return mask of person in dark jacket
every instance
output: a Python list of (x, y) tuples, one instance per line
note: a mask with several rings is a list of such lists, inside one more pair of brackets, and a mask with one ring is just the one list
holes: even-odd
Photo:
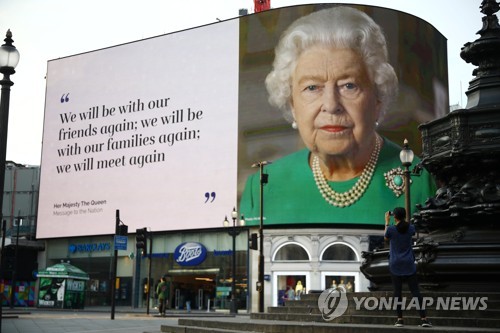
[[(423, 300), (419, 290), (418, 279), (417, 281), (415, 259), (412, 246), (413, 241), (412, 238), (415, 233), (415, 226), (406, 221), (406, 210), (401, 207), (396, 207), (393, 211), (386, 212), (385, 217), (385, 240), (390, 242), (390, 246), (389, 267), (391, 275), (393, 287), (393, 301), (397, 303), (396, 309), (397, 315), (397, 319), (395, 326), (400, 327), (404, 326), (401, 299), (403, 282), (407, 282), (408, 286), (413, 297), (418, 299), (418, 303), (422, 327), (433, 327), (426, 317), (426, 312), (423, 306)], [(395, 224), (390, 226), (390, 215), (394, 216)]]
[(167, 276), (163, 276), (160, 281), (160, 282), (157, 287), (156, 292), (158, 296), (159, 307), (158, 305), (159, 313), (162, 317), (166, 314), (166, 310), (169, 304), (168, 303), (169, 298), (170, 294), (170, 283), (171, 282), (167, 281)]

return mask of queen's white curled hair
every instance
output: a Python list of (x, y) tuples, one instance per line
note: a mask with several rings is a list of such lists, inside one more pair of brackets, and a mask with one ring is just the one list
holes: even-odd
[(269, 95), (269, 103), (283, 111), (285, 118), (289, 121), (294, 121), (290, 109), (292, 86), (292, 77), (298, 58), (304, 50), (314, 45), (321, 44), (337, 48), (349, 48), (360, 54), (366, 66), (370, 78), (375, 85), (377, 97), (381, 102), (381, 119), (390, 104), (397, 94), (398, 86), (398, 80), (393, 68), (388, 62), (388, 57), (386, 40), (381, 28), (366, 13), (350, 7), (339, 6), (316, 11), (293, 22), (282, 35), (275, 51), (275, 58), (273, 64), (273, 69), (268, 75), (265, 82)]

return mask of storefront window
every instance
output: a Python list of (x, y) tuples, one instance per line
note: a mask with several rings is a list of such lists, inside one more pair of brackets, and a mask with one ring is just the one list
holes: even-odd
[(324, 289), (333, 288), (344, 288), (346, 292), (356, 291), (358, 280), (359, 276), (357, 263), (356, 266), (356, 272), (352, 271), (354, 264), (359, 261), (359, 257), (352, 247), (344, 243), (333, 243), (323, 251), (320, 257), (322, 262), (327, 263), (334, 271), (328, 272), (329, 271), (322, 272), (322, 283)]
[[(309, 273), (295, 272), (288, 271), (290, 272), (276, 272), (274, 277), (275, 295), (273, 298), (275, 303), (273, 304), (284, 305), (286, 301), (300, 300), (302, 294), (307, 293)], [(288, 243), (279, 248), (275, 253), (273, 261), (286, 261), (290, 263), (300, 261), (310, 261), (310, 256), (304, 247), (296, 243)]]
[(285, 305), (285, 301), (297, 300), (301, 300), (301, 295), (307, 293), (307, 279), (305, 274), (303, 275), (288, 274), (286, 275), (278, 275), (277, 278), (277, 288), (278, 305), (280, 306)]
[(344, 288), (346, 292), (350, 292), (355, 291), (355, 286), (356, 280), (354, 275), (340, 274), (336, 275), (329, 275), (325, 276), (325, 285), (329, 288)]

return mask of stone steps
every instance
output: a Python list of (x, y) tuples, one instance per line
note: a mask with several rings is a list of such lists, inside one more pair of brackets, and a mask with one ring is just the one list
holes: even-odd
[(450, 333), (481, 332), (485, 333), (494, 332), (500, 332), (498, 328), (483, 328), (446, 326), (435, 326), (431, 328), (422, 328), (411, 322), (405, 321), (405, 328), (400, 328), (394, 327), (392, 322), (390, 325), (378, 324), (353, 324), (331, 323), (287, 321), (259, 320), (250, 318), (247, 316), (235, 316), (237, 317), (224, 319), (216, 318), (196, 318), (191, 319), (183, 318), (179, 319), (178, 324), (166, 325), (161, 325), (161, 332), (174, 333), (236, 333), (251, 332), (274, 333), (368, 333), (399, 332), (403, 330), (419, 333), (432, 331), (434, 333)]
[[(325, 320), (322, 315), (322, 308), (317, 304), (321, 293), (314, 293), (303, 295), (301, 300), (286, 301), (285, 306), (277, 307), (269, 307), (266, 313), (255, 313), (222, 318), (180, 318), (176, 324), (161, 326), (161, 332), (190, 333), (203, 333), (207, 332), (218, 333), (262, 332), (277, 333), (302, 333), (385, 332), (400, 328), (393, 327), (396, 319), (395, 312), (389, 307), (380, 309), (373, 305), (383, 297), (389, 297), (393, 294), (389, 292), (362, 292), (360, 293), (347, 293), (347, 302), (346, 311), (336, 318)], [(483, 309), (459, 309), (445, 310), (441, 304), (439, 308), (434, 304), (426, 308), (427, 316), (434, 326), (432, 332), (500, 332), (500, 293), (452, 293), (426, 292), (421, 296), (431, 298), (436, 302), (439, 297), (444, 299), (455, 297), (459, 302), (455, 304), (455, 308), (463, 306), (462, 300), (469, 297), (476, 298), (487, 297), (485, 309), (483, 303), (476, 302), (477, 305), (482, 305)], [(415, 307), (404, 311), (405, 329), (415, 332), (424, 332), (430, 329), (419, 327), (420, 319)], [(362, 297), (370, 298), (370, 302), (364, 304), (359, 301)], [(411, 298), (410, 293), (404, 293), (403, 297)], [(450, 300), (448, 306), (454, 305)]]
[[(442, 309), (438, 310), (434, 308), (426, 308), (427, 316), (432, 318), (439, 317), (481, 318), (500, 318), (500, 310), (496, 309), (492, 310), (488, 309), (480, 311), (445, 310)], [(318, 307), (298, 306), (292, 308), (284, 306), (286, 307), (270, 307), (267, 314), (272, 315), (295, 315), (293, 314), (321, 315), (321, 311)], [(349, 307), (343, 315), (373, 315), (375, 311), (377, 315), (386, 316), (394, 316), (395, 312), (394, 310), (378, 309), (376, 310), (357, 309)], [(417, 314), (417, 310), (411, 308), (403, 313), (415, 315)]]
[[(457, 326), (467, 328), (473, 327), (480, 328), (497, 328), (499, 323), (499, 319), (470, 317), (469, 318), (459, 317), (435, 317), (427, 316), (433, 325), (441, 327), (448, 326)], [(388, 315), (381, 315), (377, 314), (365, 315), (346, 315), (346, 314), (328, 321), (328, 323), (347, 324), (364, 324), (393, 325), (396, 319), (395, 313)], [(309, 322), (324, 322), (322, 315), (316, 315), (298, 314), (293, 314), (268, 315), (264, 314), (252, 314), (250, 318), (260, 320), (288, 321)], [(413, 314), (404, 313), (404, 319), (407, 324), (416, 326), (420, 324), (420, 317)]]

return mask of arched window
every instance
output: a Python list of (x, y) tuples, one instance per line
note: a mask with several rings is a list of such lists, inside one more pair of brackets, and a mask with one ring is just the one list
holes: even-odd
[(358, 261), (357, 255), (354, 250), (350, 247), (344, 244), (337, 243), (330, 246), (323, 252), (321, 260), (342, 261)]
[(302, 246), (297, 244), (289, 243), (279, 248), (275, 254), (274, 259), (276, 261), (285, 261), (310, 260), (309, 256), (306, 250)]

